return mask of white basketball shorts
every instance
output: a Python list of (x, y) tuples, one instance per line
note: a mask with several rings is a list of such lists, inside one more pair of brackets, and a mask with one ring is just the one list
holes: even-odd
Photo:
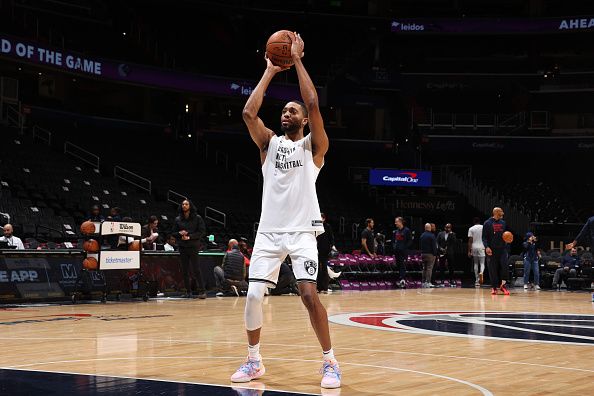
[(249, 282), (262, 282), (267, 283), (268, 287), (275, 288), (278, 278), (281, 264), (288, 255), (291, 259), (293, 272), (297, 282), (309, 282), (316, 283), (318, 268), (318, 257), (316, 233), (306, 231), (302, 232), (272, 233), (259, 233), (257, 234), (250, 261), (249, 274)]

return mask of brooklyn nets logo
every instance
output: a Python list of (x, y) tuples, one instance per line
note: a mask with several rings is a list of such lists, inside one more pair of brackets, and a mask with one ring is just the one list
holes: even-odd
[(328, 319), (333, 323), (378, 330), (440, 336), (446, 336), (550, 343), (571, 344), (594, 344), (594, 315), (556, 314), (490, 311), (485, 312), (465, 311), (396, 311), (392, 312), (368, 312), (333, 315)]
[(317, 267), (317, 263), (315, 261), (311, 260), (308, 260), (304, 262), (304, 266), (306, 271), (309, 275), (314, 275), (316, 272)]

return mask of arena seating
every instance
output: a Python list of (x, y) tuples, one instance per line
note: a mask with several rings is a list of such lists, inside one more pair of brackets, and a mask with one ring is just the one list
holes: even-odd
[(170, 205), (154, 201), (150, 195), (127, 184), (119, 183), (116, 179), (102, 176), (97, 170), (33, 142), (30, 137), (16, 135), (6, 130), (2, 130), (2, 165), (0, 173), (2, 210), (10, 215), (10, 220), (15, 229), (15, 235), (23, 237), (26, 241), (35, 244), (37, 240), (49, 243), (48, 247), (55, 246), (50, 242), (78, 241), (78, 226), (84, 219), (92, 205), (100, 205), (106, 215), (108, 209), (115, 206), (121, 207), (126, 214), (142, 222), (151, 214), (158, 214), (165, 229), (174, 213)]
[[(32, 140), (30, 133), (20, 137), (12, 130), (5, 129), (2, 137), (3, 163), (11, 165), (2, 167), (1, 179), (5, 184), (2, 189), (2, 208), (11, 215), (11, 222), (15, 223), (15, 234), (28, 238), (36, 238), (45, 243), (78, 240), (78, 226), (83, 220), (91, 205), (101, 205), (105, 216), (109, 207), (120, 206), (127, 215), (142, 223), (151, 213), (160, 217), (160, 230), (166, 233), (175, 215), (176, 205), (166, 201), (166, 190), (171, 189), (194, 199), (202, 214), (207, 205), (226, 213), (227, 227), (207, 220), (208, 232), (215, 234), (217, 242), (223, 243), (231, 237), (242, 236), (253, 239), (254, 223), (258, 221), (260, 206), (260, 185), (252, 180), (238, 177), (235, 167), (241, 160), (253, 159), (254, 150), (249, 151), (233, 149), (227, 152), (213, 145), (206, 157), (197, 156), (193, 147), (162, 139), (154, 156), (154, 146), (139, 145), (140, 150), (129, 150), (137, 141), (137, 135), (122, 136), (115, 145), (109, 134), (91, 149), (107, 161), (102, 162), (101, 169), (96, 169), (75, 158), (67, 156), (53, 148)], [(349, 224), (367, 216), (360, 206), (361, 197), (348, 194), (348, 186), (320, 188), (321, 207), (328, 212), (339, 213), (349, 219)], [(113, 170), (109, 167), (117, 164), (151, 179), (153, 183), (153, 194), (111, 177)], [(349, 251), (358, 246), (352, 242), (349, 226), (344, 234), (335, 233), (339, 248)], [(151, 166), (161, 152), (178, 152), (175, 164), (164, 166)], [(66, 136), (59, 135), (65, 125), (49, 125), (53, 132), (54, 145), (59, 147)], [(97, 134), (97, 130), (90, 128), (84, 133)], [(225, 159), (226, 165), (219, 159), (212, 160), (219, 156)], [(333, 225), (338, 227), (338, 215)], [(28, 156), (18, 155), (26, 151)], [(183, 170), (172, 172), (170, 168)]]
[[(569, 278), (566, 285), (568, 290), (573, 290), (590, 289), (594, 280), (594, 275), (592, 269), (594, 262), (591, 251), (580, 250), (578, 254), (580, 258), (580, 270), (577, 277), (573, 278)], [(540, 279), (540, 286), (544, 289), (552, 289), (552, 280), (555, 272), (561, 265), (562, 257), (562, 253), (556, 250), (543, 251), (539, 261)], [(518, 255), (511, 255), (508, 260), (508, 264), (513, 274), (513, 283), (517, 286), (523, 285), (524, 265), (522, 256)]]
[[(383, 256), (379, 255), (375, 259), (363, 254), (339, 254), (337, 258), (329, 260), (329, 264), (334, 270), (343, 273), (339, 282), (343, 290), (379, 290), (395, 288), (400, 280), (399, 275), (399, 268), (397, 267), (393, 256)], [(422, 266), (421, 255), (419, 251), (412, 251), (409, 255), (405, 263), (406, 269), (406, 288), (420, 288), (422, 285), (421, 274)], [(434, 279), (433, 283), (439, 286), (450, 287), (449, 280)], [(461, 279), (463, 275), (463, 271), (456, 271), (457, 282), (451, 287), (461, 287)], [(436, 278), (440, 278), (437, 274)]]

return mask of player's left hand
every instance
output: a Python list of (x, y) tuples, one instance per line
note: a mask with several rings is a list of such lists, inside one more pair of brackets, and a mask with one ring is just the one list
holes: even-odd
[(265, 60), (267, 64), (267, 70), (271, 71), (273, 74), (277, 74), (278, 73), (289, 69), (291, 67), (283, 67), (274, 65), (268, 57), (266, 53), (265, 55)]
[(291, 49), (291, 55), (294, 60), (301, 59), (304, 55), (304, 42), (299, 33), (295, 32), (294, 33), (294, 38), (292, 42)]

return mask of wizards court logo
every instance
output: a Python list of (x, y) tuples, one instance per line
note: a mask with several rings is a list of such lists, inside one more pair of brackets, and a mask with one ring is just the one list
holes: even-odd
[(392, 312), (368, 312), (333, 315), (328, 319), (334, 323), (370, 329), (438, 336), (446, 336), (532, 342), (571, 344), (594, 344), (594, 315), (578, 315), (570, 314), (507, 312), (488, 311), (484, 312), (460, 311), (396, 311)]

